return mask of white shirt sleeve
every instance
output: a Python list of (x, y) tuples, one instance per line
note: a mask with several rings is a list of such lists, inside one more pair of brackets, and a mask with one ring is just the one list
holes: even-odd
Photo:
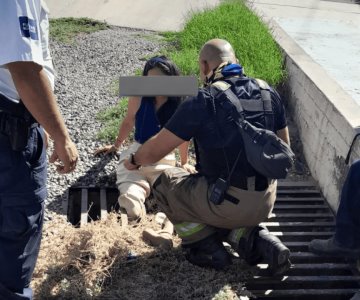
[(11, 62), (20, 61), (31, 61), (43, 65), (43, 60), (40, 30), (40, 21), (41, 5), (40, 0), (29, 0), (25, 1), (21, 0), (1, 0), (0, 19), (0, 66)]
[(19, 101), (19, 96), (12, 80), (10, 73), (4, 65), (13, 62), (24, 61), (35, 62), (43, 67), (47, 75), (51, 85), (54, 89), (54, 72), (51, 55), (49, 50), (48, 29), (49, 23), (47, 10), (45, 7), (43, 0), (0, 0), (0, 69), (0, 92), (12, 100)]

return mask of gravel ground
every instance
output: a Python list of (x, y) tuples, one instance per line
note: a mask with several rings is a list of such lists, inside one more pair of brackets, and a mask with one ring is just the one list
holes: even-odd
[[(136, 69), (144, 67), (144, 56), (155, 53), (161, 49), (161, 42), (143, 36), (154, 34), (148, 31), (114, 27), (109, 29), (90, 34), (85, 34), (78, 36), (74, 44), (65, 44), (54, 41), (51, 42), (51, 49), (57, 75), (55, 90), (59, 105), (72, 139), (76, 143), (80, 156), (76, 171), (72, 174), (60, 175), (56, 172), (54, 166), (50, 165), (48, 175), (48, 191), (46, 220), (51, 218), (51, 212), (62, 213), (61, 203), (66, 195), (66, 190), (73, 185), (113, 185), (115, 181), (115, 167), (117, 160), (113, 157), (94, 157), (93, 153), (96, 148), (103, 144), (96, 137), (102, 125), (95, 117), (98, 112), (117, 103), (118, 99), (110, 87), (120, 75), (132, 75)], [(51, 146), (47, 153), (51, 154)]]

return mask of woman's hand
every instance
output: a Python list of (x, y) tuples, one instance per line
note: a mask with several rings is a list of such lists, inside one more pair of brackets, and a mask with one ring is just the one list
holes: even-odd
[(125, 168), (129, 170), (138, 170), (140, 166), (132, 164), (130, 158), (129, 158), (125, 160), (124, 163)]
[(181, 168), (182, 168), (186, 171), (192, 174), (197, 173), (197, 172), (194, 166), (191, 165), (187, 163), (182, 165), (181, 164)]
[(105, 155), (113, 153), (115, 153), (120, 149), (114, 145), (106, 145), (104, 146), (99, 148), (95, 150), (94, 154), (95, 156), (105, 152)]

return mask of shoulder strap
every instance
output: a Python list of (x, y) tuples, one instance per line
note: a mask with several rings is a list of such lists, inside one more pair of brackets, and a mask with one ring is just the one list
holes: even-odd
[(255, 80), (259, 86), (260, 89), (263, 106), (263, 107), (265, 122), (266, 129), (274, 130), (274, 122), (272, 106), (271, 100), (270, 87), (264, 80), (259, 79), (255, 78)]
[[(241, 99), (234, 95), (236, 98), (238, 103), (239, 100), (244, 110), (252, 112), (259, 112), (263, 111), (263, 104), (259, 101), (249, 101), (249, 99)], [(211, 85), (211, 87), (215, 87), (219, 92), (219, 90), (224, 92), (229, 89), (230, 91), (231, 84), (228, 83), (224, 81), (217, 81)], [(219, 97), (221, 93), (216, 93), (216, 92), (215, 88), (215, 95)]]
[(243, 106), (242, 106), (241, 102), (232, 91), (231, 88), (230, 90), (231, 85), (225, 82), (218, 81), (210, 86), (210, 88), (214, 93), (214, 98), (217, 98), (221, 100), (229, 100), (230, 101), (232, 105), (228, 106), (229, 102), (228, 101), (224, 101), (222, 104), (225, 108), (229, 110), (233, 118), (233, 120), (237, 123), (244, 120), (245, 119)]
[[(220, 81), (210, 86), (210, 95), (212, 98), (212, 103), (214, 112), (215, 124), (217, 132), (219, 139), (223, 138), (220, 132), (218, 125), (215, 105), (215, 99), (221, 99), (223, 98), (225, 94), (226, 99), (226, 92), (229, 91), (231, 92), (231, 88), (230, 90), (231, 85), (225, 82)], [(231, 169), (230, 171), (230, 168), (227, 156), (225, 150), (223, 145), (222, 147), (223, 153), (228, 173), (226, 181), (229, 183), (232, 175), (238, 162), (242, 152), (242, 150), (240, 151), (239, 152)], [(234, 109), (234, 105), (229, 108), (231, 109), (231, 113), (235, 122), (238, 123), (239, 121), (239, 113), (237, 113)], [(239, 101), (235, 101), (240, 104), (240, 110), (243, 111), (243, 110)], [(244, 120), (244, 116), (242, 113), (242, 120)], [(234, 97), (236, 96), (233, 93)], [(225, 104), (227, 104), (226, 101)]]

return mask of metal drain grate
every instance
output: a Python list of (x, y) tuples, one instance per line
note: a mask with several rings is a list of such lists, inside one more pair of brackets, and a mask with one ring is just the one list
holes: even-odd
[(258, 299), (279, 299), (336, 300), (349, 300), (360, 288), (360, 279), (353, 261), (348, 261), (344, 258), (318, 256), (308, 252), (308, 242), (315, 238), (326, 239), (334, 234), (335, 218), (330, 208), (313, 182), (295, 182), (283, 181), (278, 184), (277, 200), (271, 217), (264, 223), (272, 233), (278, 236), (291, 251), (291, 261), (293, 265), (285, 275), (280, 277), (265, 277), (265, 271), (266, 265), (259, 265), (259, 273), (246, 283), (246, 287)]
[(113, 210), (118, 210), (119, 208), (117, 200), (119, 192), (116, 188), (108, 188), (86, 187), (71, 187), (68, 191), (68, 195), (64, 201), (63, 208), (67, 215), (69, 222), (75, 226), (81, 226), (93, 220), (106, 219), (108, 213)]

